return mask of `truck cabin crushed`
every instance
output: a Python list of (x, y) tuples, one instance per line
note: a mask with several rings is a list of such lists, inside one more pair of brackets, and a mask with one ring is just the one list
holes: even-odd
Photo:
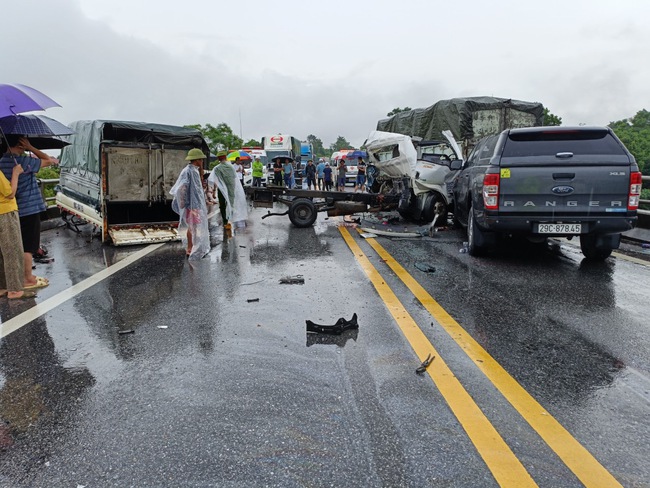
[(69, 139), (70, 145), (63, 149), (60, 161), (61, 173), (56, 202), (64, 219), (68, 221), (74, 218), (93, 225), (100, 231), (102, 243), (108, 241), (116, 245), (125, 245), (178, 240), (178, 216), (171, 208), (172, 197), (169, 192), (187, 162), (185, 158), (189, 148), (200, 148), (204, 154), (209, 154), (209, 149), (202, 135), (198, 130), (174, 126), (140, 122), (101, 120), (75, 122), (69, 125), (75, 132)]

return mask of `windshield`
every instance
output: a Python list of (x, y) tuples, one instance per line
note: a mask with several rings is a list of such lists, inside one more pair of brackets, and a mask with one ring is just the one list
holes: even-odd
[(418, 153), (418, 159), (424, 160), (430, 162), (439, 163), (442, 159), (446, 161), (450, 159), (458, 159), (451, 147), (446, 143), (439, 143), (439, 144), (419, 146), (417, 149)]
[(559, 131), (549, 130), (540, 131), (514, 132), (510, 133), (503, 150), (503, 157), (544, 156), (554, 156), (559, 153), (570, 153), (574, 155), (625, 155), (625, 151), (609, 132), (601, 129), (595, 130), (584, 129), (586, 130), (574, 130)]

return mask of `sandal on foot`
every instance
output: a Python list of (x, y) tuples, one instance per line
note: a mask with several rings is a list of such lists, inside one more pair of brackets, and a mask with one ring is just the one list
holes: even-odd
[(22, 288), (25, 290), (29, 290), (33, 289), (42, 288), (49, 286), (49, 282), (46, 278), (40, 277), (36, 277), (36, 283), (31, 285), (27, 285)]
[(30, 291), (23, 291), (23, 295), (16, 297), (8, 297), (9, 300), (25, 299), (34, 298), (37, 296), (36, 292)]

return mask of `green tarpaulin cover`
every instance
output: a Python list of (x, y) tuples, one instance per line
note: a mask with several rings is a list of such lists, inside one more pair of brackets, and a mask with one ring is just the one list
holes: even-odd
[(497, 133), (506, 128), (543, 125), (543, 105), (539, 103), (492, 97), (472, 97), (442, 100), (428, 107), (398, 113), (391, 117), (378, 121), (377, 130), (420, 137), (426, 140), (443, 140), (442, 130), (451, 130), (456, 140), (473, 141), (490, 133)]

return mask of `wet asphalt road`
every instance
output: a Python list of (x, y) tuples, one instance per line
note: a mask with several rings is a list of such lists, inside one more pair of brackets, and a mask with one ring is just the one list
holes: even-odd
[[(495, 474), (455, 413), (457, 399), (445, 397), (429, 376), (414, 374), (420, 360), (339, 231), (340, 218), (320, 218), (314, 228), (296, 229), (285, 216), (261, 220), (262, 210), (255, 210), (246, 229), (221, 242), (199, 263), (188, 263), (179, 244), (165, 244), (73, 296), (52, 301), (144, 248), (112, 248), (62, 228), (43, 232), (43, 241), (56, 260), (35, 270), (52, 281), (35, 300), (0, 301), (2, 324), (39, 304), (50, 306), (0, 341), (0, 485), (9, 487), (96, 486), (419, 486), (482, 487), (500, 486)], [(650, 326), (646, 320), (650, 295), (650, 267), (618, 257), (589, 266), (571, 243), (561, 242), (542, 250), (518, 244), (507, 245), (494, 255), (480, 260), (460, 252), (464, 236), (457, 230), (422, 238), (377, 238), (377, 242), (546, 410), (540, 414), (556, 419), (616, 481), (626, 487), (650, 487)], [(483, 360), (473, 360), (388, 267), (386, 261), (351, 228), (346, 228), (380, 275), (379, 283), (389, 287), (438, 353), (445, 362), (539, 487), (597, 486), (580, 480), (478, 368)], [(360, 328), (336, 337), (305, 334), (305, 320), (330, 324), (358, 313)], [(306, 284), (279, 285), (280, 277), (303, 275)], [(363, 224), (385, 226), (371, 218)], [(525, 486), (517, 481), (503, 486)]]

